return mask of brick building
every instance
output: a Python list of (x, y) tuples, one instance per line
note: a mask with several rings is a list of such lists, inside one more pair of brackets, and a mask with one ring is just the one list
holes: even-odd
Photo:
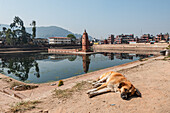
[(108, 44), (113, 44), (114, 42), (114, 35), (111, 34), (108, 38), (107, 40)]
[(157, 42), (161, 42), (159, 41), (163, 40), (167, 42), (169, 41), (169, 34), (168, 33), (164, 34), (161, 33), (159, 34), (155, 37), (155, 41)]
[(117, 35), (115, 39), (114, 38), (114, 43), (117, 44), (129, 44), (129, 42), (135, 42), (137, 40), (135, 39), (133, 34), (127, 35), (121, 34), (123, 35)]
[(149, 42), (150, 34), (145, 34), (141, 36), (142, 37), (138, 39), (138, 43), (148, 43)]

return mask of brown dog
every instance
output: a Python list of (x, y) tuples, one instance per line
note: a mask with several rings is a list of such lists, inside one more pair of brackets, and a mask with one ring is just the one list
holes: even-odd
[(91, 83), (95, 86), (93, 87), (97, 87), (97, 88), (89, 90), (87, 93), (89, 96), (90, 97), (97, 96), (95, 95), (101, 94), (107, 92), (113, 91), (114, 92), (120, 92), (121, 96), (121, 98), (126, 100), (127, 99), (131, 96), (136, 95), (140, 97), (141, 97), (141, 93), (131, 84), (131, 82), (126, 79), (122, 74), (112, 71), (109, 72), (108, 72), (100, 76), (97, 82), (93, 83)]

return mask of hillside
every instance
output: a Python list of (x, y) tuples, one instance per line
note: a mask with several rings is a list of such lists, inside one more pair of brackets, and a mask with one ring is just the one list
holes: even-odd
[[(37, 36), (35, 37), (39, 38), (43, 38), (54, 37), (54, 36), (59, 37), (65, 37), (69, 34), (73, 34), (77, 37), (75, 38), (80, 38), (81, 36), (81, 34), (77, 34), (73, 33), (72, 32), (67, 30), (60, 27), (54, 26), (48, 26), (46, 27), (37, 27)], [(10, 28), (9, 27), (9, 25), (1, 24), (0, 25), (0, 31), (2, 31), (2, 27)], [(30, 33), (32, 33), (32, 28), (30, 27), (26, 27), (26, 31)], [(90, 37), (89, 35), (89, 39), (92, 39), (91, 35)]]

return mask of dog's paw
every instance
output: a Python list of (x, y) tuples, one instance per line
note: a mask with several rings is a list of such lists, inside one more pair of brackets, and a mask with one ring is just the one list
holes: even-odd
[(94, 97), (92, 95), (88, 94), (88, 97), (90, 98)]
[(85, 93), (89, 94), (93, 91), (89, 90)]
[(92, 93), (91, 91), (88, 95), (89, 98), (92, 98), (94, 95), (93, 91)]
[(100, 84), (96, 84), (92, 86), (94, 87), (92, 88), (96, 88), (102, 85)]
[(88, 94), (97, 90), (98, 89), (90, 89), (92, 90), (88, 90), (86, 93)]
[(96, 83), (97, 82), (93, 82), (92, 85), (94, 86)]

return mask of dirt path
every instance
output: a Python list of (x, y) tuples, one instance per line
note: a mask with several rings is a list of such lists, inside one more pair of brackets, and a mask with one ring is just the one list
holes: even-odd
[(83, 88), (85, 89), (79, 92), (75, 92), (73, 96), (68, 99), (64, 100), (58, 100), (57, 98), (51, 97), (45, 99), (44, 102), (39, 105), (39, 107), (46, 109), (50, 112), (59, 113), (59, 112), (64, 113), (66, 112), (71, 113), (137, 113), (135, 112), (142, 113), (166, 113), (170, 112), (170, 97), (169, 92), (170, 94), (170, 87), (169, 89), (170, 83), (170, 60), (166, 61), (162, 60), (155, 60), (142, 65), (138, 66), (134, 68), (122, 70), (121, 73), (125, 74), (128, 79), (140, 90), (142, 94), (142, 98), (133, 98), (127, 101), (121, 99), (119, 94), (112, 93), (108, 93), (97, 96), (92, 98), (88, 98), (87, 94), (85, 93), (88, 88), (89, 87)]
[[(38, 100), (42, 103), (37, 104), (36, 108), (24, 112), (39, 112), (60, 113), (137, 113), (135, 112), (142, 113), (168, 113), (170, 110), (170, 94), (169, 96), (170, 90), (170, 60), (163, 60), (163, 57), (157, 57), (157, 58), (146, 60), (147, 61), (138, 62), (126, 65), (109, 68), (101, 71), (91, 73), (84, 76), (72, 78), (65, 81), (65, 85), (59, 88), (62, 89), (70, 88), (75, 85), (75, 82), (79, 82), (83, 80), (95, 79), (99, 76), (104, 72), (111, 71), (109, 70), (117, 71), (123, 74), (132, 82), (135, 87), (139, 89), (142, 94), (142, 98), (132, 98), (128, 101), (120, 99), (120, 94), (116, 93), (108, 93), (96, 96), (92, 98), (88, 98), (86, 91), (92, 87), (87, 83), (77, 88), (81, 90), (73, 90), (73, 88), (69, 90), (62, 94), (67, 96), (63, 99), (62, 96), (58, 100), (59, 95), (54, 97), (54, 89), (58, 86), (43, 85), (46, 87), (40, 86), (39, 89), (35, 89), (34, 94), (31, 98), (31, 100)], [(29, 91), (24, 91), (25, 95), (29, 95)], [(13, 99), (8, 102), (17, 102)], [(37, 98), (38, 94), (41, 98)], [(2, 111), (3, 107), (2, 109), (1, 107), (0, 112)], [(35, 93), (36, 91), (40, 93)], [(1, 105), (3, 104), (1, 100)], [(0, 97), (2, 96), (0, 93)]]

